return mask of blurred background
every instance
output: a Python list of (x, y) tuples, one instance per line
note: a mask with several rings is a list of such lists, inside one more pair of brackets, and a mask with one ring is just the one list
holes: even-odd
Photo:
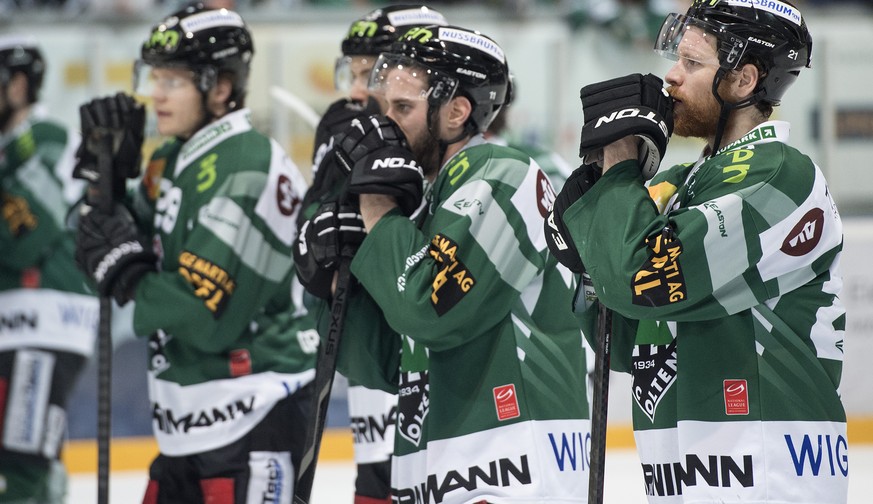
[[(844, 299), (849, 311), (842, 391), (850, 418), (849, 445), (873, 447), (873, 398), (867, 374), (873, 351), (873, 269), (865, 259), (873, 257), (873, 56), (873, 0), (796, 0), (814, 37), (812, 69), (804, 70), (773, 117), (792, 123), (792, 143), (815, 160), (826, 175), (845, 222)], [(652, 42), (667, 12), (685, 12), (689, 0), (480, 0), (476, 1), (426, 2), (445, 14), (450, 23), (476, 29), (502, 44), (517, 85), (517, 98), (509, 112), (509, 137), (553, 150), (574, 166), (578, 165), (577, 147), (582, 116), (578, 93), (585, 84), (636, 72), (664, 75), (670, 63), (651, 52)], [(333, 70), (342, 39), (353, 20), (386, 2), (327, 0), (237, 0), (211, 3), (236, 9), (249, 24), (254, 38), (255, 54), (247, 101), (257, 127), (280, 141), (304, 173), (309, 173), (315, 120), (339, 95), (333, 88)], [(79, 105), (94, 97), (131, 89), (131, 65), (152, 25), (188, 2), (164, 0), (0, 0), (0, 31), (31, 36), (42, 45), (48, 66), (41, 100), (51, 115), (77, 129)], [(128, 338), (123, 315), (118, 321), (113, 387), (113, 434), (119, 438), (150, 438), (150, 415), (146, 394), (144, 341)], [(78, 385), (70, 407), (69, 432), (74, 446), (93, 451), (90, 442), (96, 435), (96, 367), (94, 363)], [(630, 448), (630, 397), (627, 377), (614, 376), (609, 416), (613, 428), (612, 446)], [(337, 457), (350, 457), (343, 381), (335, 388), (328, 420), (343, 445)], [(702, 144), (696, 140), (676, 139), (671, 142), (664, 165), (696, 160)], [(149, 118), (147, 149), (161, 142)], [(68, 457), (82, 457), (84, 452), (72, 450)]]

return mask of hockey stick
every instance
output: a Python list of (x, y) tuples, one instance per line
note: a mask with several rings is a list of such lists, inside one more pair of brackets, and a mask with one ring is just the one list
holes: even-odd
[(310, 126), (315, 130), (320, 120), (320, 116), (307, 104), (302, 100), (293, 94), (282, 88), (274, 85), (270, 89), (271, 96), (287, 108), (295, 112)]
[[(97, 417), (98, 465), (98, 487), (97, 504), (109, 504), (110, 449), (111, 433), (111, 386), (112, 350), (111, 325), (112, 309), (111, 296), (101, 294), (99, 302), (98, 348), (98, 374), (97, 378), (98, 394)], [(103, 212), (111, 213), (113, 209), (116, 182), (113, 178), (112, 156), (105, 155), (97, 157), (97, 168), (99, 173), (98, 186), (99, 194), (95, 203)], [(112, 152), (112, 136), (102, 135), (99, 139), (102, 152)]]
[(594, 389), (592, 399), (591, 424), (591, 443), (589, 465), (589, 483), (588, 504), (602, 504), (603, 500), (604, 469), (605, 461), (610, 363), (610, 347), (612, 327), (612, 311), (599, 303), (598, 320), (596, 338), (597, 348), (594, 375)]
[(331, 306), (331, 320), (326, 337), (321, 345), (315, 375), (314, 418), (300, 465), (294, 491), (294, 504), (309, 504), (318, 456), (337, 363), (337, 354), (342, 335), (347, 305), (348, 291), (352, 288), (353, 282), (350, 270), (351, 258), (343, 258), (339, 266), (337, 283)]

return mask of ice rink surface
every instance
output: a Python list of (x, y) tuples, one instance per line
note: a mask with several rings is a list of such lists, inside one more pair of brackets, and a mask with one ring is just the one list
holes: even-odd
[[(641, 471), (636, 453), (631, 450), (608, 451), (605, 471), (604, 504), (646, 504), (642, 483)], [(354, 467), (352, 463), (328, 462), (318, 465), (311, 504), (352, 504)], [(873, 495), (873, 445), (855, 445), (850, 447), (850, 479), (848, 504), (869, 504)], [(110, 504), (132, 504), (141, 502), (146, 483), (145, 472), (120, 472), (113, 474), (110, 484)], [(77, 475), (72, 477), (68, 502), (72, 504), (82, 504), (95, 503), (97, 492), (96, 475)]]

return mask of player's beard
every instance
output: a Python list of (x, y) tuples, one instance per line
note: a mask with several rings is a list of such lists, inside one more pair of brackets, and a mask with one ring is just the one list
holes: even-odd
[(412, 153), (421, 166), (425, 177), (432, 180), (438, 172), (441, 165), (439, 141), (432, 131), (439, 131), (439, 116), (435, 115), (430, 128), (424, 129), (416, 136), (407, 139)]
[(666, 90), (675, 100), (679, 100), (680, 104), (674, 108), (673, 118), (674, 122), (673, 135), (681, 137), (693, 137), (705, 139), (713, 138), (715, 136), (721, 108), (714, 96), (709, 93), (697, 97), (685, 96), (678, 93), (674, 87), (670, 86)]

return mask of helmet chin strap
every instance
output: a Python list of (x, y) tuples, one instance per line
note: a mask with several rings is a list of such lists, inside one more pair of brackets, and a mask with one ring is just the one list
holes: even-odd
[(444, 158), (449, 146), (471, 135), (475, 132), (475, 126), (468, 120), (459, 134), (448, 140), (443, 140), (440, 136), (438, 131), (434, 129), (435, 118), (440, 108), (429, 102), (428, 107), (427, 124), (428, 131), (437, 141), (439, 148), (439, 153), (438, 163), (442, 164)]
[(712, 89), (712, 93), (720, 106), (720, 112), (715, 135), (713, 143), (711, 147), (710, 156), (711, 157), (717, 154), (721, 144), (726, 126), (731, 113), (736, 110), (750, 106), (760, 101), (764, 93), (760, 91), (743, 100), (736, 102), (727, 102), (719, 94), (718, 89), (725, 76), (730, 70), (723, 68), (719, 68), (713, 80)]

